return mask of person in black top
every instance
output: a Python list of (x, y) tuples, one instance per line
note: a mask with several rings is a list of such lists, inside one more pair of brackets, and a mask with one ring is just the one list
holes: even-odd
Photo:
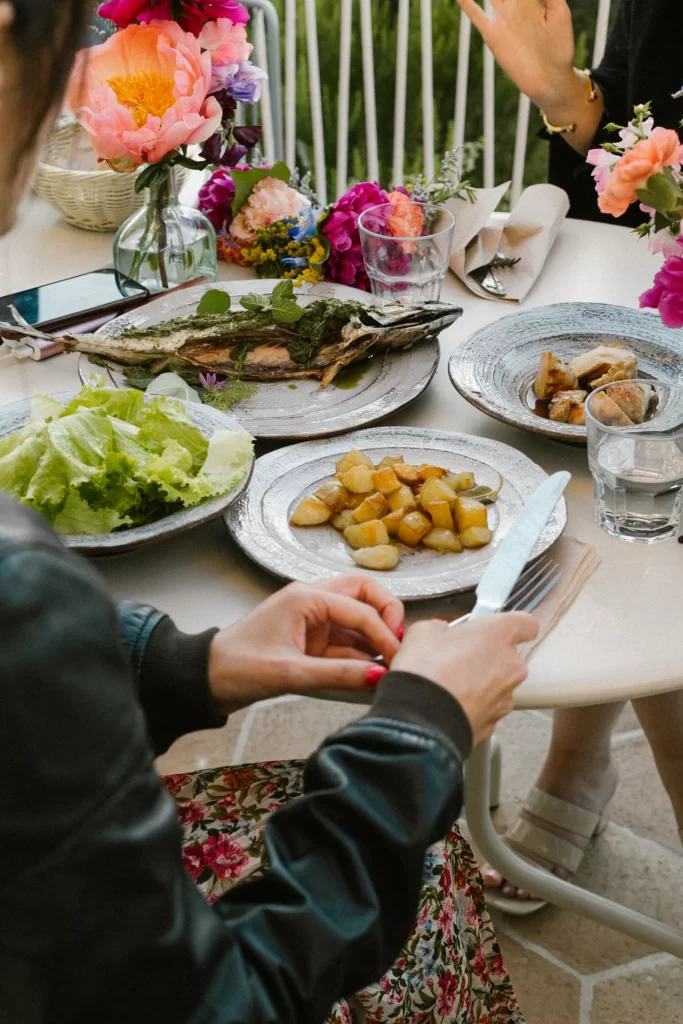
[[(536, 636), (538, 626), (529, 614), (502, 615), (449, 630), (444, 622), (422, 622), (403, 633), (403, 606), (368, 576), (345, 577), (317, 587), (287, 586), (242, 620), (226, 629), (186, 637), (160, 611), (131, 602), (115, 603), (88, 562), (70, 555), (45, 520), (0, 492), (0, 1021), (9, 1024), (143, 1024), (321, 1024), (336, 1001), (381, 980), (415, 924), (423, 870), (430, 872), (430, 889), (421, 899), (434, 910), (433, 958), (411, 949), (412, 974), (399, 963), (392, 972), (390, 1014), (432, 1016), (469, 1023), (524, 1024), (485, 908), (475, 860), (453, 824), (462, 809), (463, 761), (512, 707), (512, 693), (527, 673), (515, 646)], [(288, 791), (278, 793), (273, 766), (263, 766), (269, 781), (236, 770), (208, 780), (203, 773), (160, 781), (152, 759), (185, 731), (221, 726), (232, 710), (283, 692), (312, 693), (326, 686), (358, 691), (383, 674), (377, 655), (388, 665), (371, 711), (326, 740), (301, 769), (282, 771)], [(91, 0), (0, 0), (0, 233), (11, 227), (39, 145), (59, 104)], [(183, 835), (171, 790), (186, 783), (213, 808), (202, 842), (203, 866), (181, 851)], [(202, 895), (203, 868), (223, 883), (238, 878), (250, 855), (259, 863), (247, 882)], [(251, 817), (255, 834), (235, 839), (232, 824)], [(183, 825), (196, 825), (197, 799), (183, 802)], [(425, 853), (437, 841), (450, 855)], [(253, 800), (248, 810), (234, 805), (245, 796)]]
[[(634, 105), (652, 101), (655, 124), (681, 131), (683, 100), (672, 96), (683, 87), (683, 3), (679, 0), (620, 0), (603, 59), (590, 77), (574, 66), (575, 49), (571, 12), (566, 0), (492, 0), (493, 16), (489, 17), (475, 0), (458, 0), (509, 77), (543, 112), (550, 141), (550, 181), (566, 190), (571, 200), (571, 216), (633, 226), (648, 218), (635, 204), (618, 220), (600, 213), (590, 166), (584, 161), (588, 150), (613, 137), (604, 128), (610, 122), (625, 125), (632, 119)], [(563, 878), (575, 872), (602, 813), (615, 791), (617, 780), (611, 756), (611, 734), (624, 705), (611, 705), (561, 710), (555, 712), (551, 747), (539, 779), (507, 841)], [(664, 696), (634, 701), (634, 708), (649, 742), (683, 837), (683, 690)], [(536, 910), (541, 904), (488, 867), (483, 870), (490, 904), (518, 915)], [(544, 845), (553, 855), (539, 853)]]
[[(491, 21), (474, 0), (457, 0), (478, 28), (505, 72), (546, 116), (550, 142), (549, 181), (566, 190), (570, 199), (570, 216), (582, 219), (615, 221), (599, 211), (591, 169), (584, 159), (589, 149), (616, 138), (604, 130), (607, 123), (626, 125), (632, 118), (634, 105), (652, 101), (655, 124), (680, 130), (682, 140), (683, 99), (672, 98), (683, 87), (683, 61), (680, 54), (683, 35), (683, 4), (678, 0), (620, 0), (606, 46), (604, 57), (591, 74), (597, 93), (591, 102), (585, 75), (574, 67), (574, 41), (571, 12), (565, 0), (493, 0), (494, 17)], [(616, 223), (634, 226), (648, 218), (635, 203)]]

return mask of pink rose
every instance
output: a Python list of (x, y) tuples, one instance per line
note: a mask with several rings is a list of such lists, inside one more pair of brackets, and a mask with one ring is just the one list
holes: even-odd
[(664, 324), (668, 327), (676, 329), (683, 327), (683, 256), (670, 256), (655, 277), (653, 287), (640, 296), (640, 308), (657, 308)]
[(210, 836), (202, 849), (204, 865), (220, 878), (237, 878), (248, 862), (248, 857), (239, 844), (226, 835), (222, 835), (218, 837)]
[(335, 203), (320, 232), (326, 236), (330, 244), (330, 254), (327, 266), (330, 279), (336, 282), (352, 286), (369, 291), (369, 283), (364, 267), (358, 225), (358, 218), (367, 208), (389, 202), (387, 194), (377, 183), (366, 182), (357, 184)]

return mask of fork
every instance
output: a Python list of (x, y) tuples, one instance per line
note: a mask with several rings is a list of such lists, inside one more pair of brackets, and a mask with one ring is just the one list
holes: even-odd
[(487, 264), (479, 268), (472, 272), (471, 276), (479, 283), (482, 288), (490, 293), (499, 297), (506, 297), (507, 291), (505, 287), (493, 271), (496, 269), (504, 269), (512, 267), (520, 263), (521, 257), (514, 258), (510, 257), (505, 257), (502, 251), (498, 250), (492, 260)]
[[(561, 566), (550, 556), (541, 556), (523, 572), (502, 611), (522, 611), (529, 612), (533, 611), (555, 586), (559, 581), (563, 573)], [(470, 619), (470, 613), (449, 623), (450, 627), (462, 624)]]

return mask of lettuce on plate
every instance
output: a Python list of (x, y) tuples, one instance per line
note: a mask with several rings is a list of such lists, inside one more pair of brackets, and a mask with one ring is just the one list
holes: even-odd
[(65, 406), (49, 396), (37, 395), (33, 401), (31, 415), (22, 429), (0, 440), (0, 488), (41, 513), (62, 534), (105, 534), (121, 528), (141, 525), (231, 491), (248, 472), (254, 441), (245, 431), (217, 430), (209, 442), (189, 420), (180, 402), (159, 396), (147, 401), (140, 391), (112, 389), (93, 384), (84, 388)]

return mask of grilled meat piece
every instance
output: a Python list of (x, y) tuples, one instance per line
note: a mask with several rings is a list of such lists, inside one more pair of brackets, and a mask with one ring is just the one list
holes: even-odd
[(630, 379), (636, 371), (637, 365), (637, 358), (635, 354), (620, 344), (599, 346), (574, 358), (569, 365), (578, 380), (586, 380), (591, 390), (613, 381)]
[(551, 352), (542, 352), (538, 372), (533, 387), (533, 392), (538, 399), (545, 400), (550, 399), (556, 392), (572, 390), (578, 388), (578, 381), (576, 375), (568, 364), (564, 362)]
[(584, 405), (588, 392), (581, 390), (570, 390), (556, 393), (550, 402), (548, 416), (552, 421), (577, 424), (585, 424), (585, 412)]
[(652, 396), (652, 387), (633, 381), (628, 381), (612, 387), (607, 388), (606, 393), (635, 425), (643, 422), (646, 416)]

